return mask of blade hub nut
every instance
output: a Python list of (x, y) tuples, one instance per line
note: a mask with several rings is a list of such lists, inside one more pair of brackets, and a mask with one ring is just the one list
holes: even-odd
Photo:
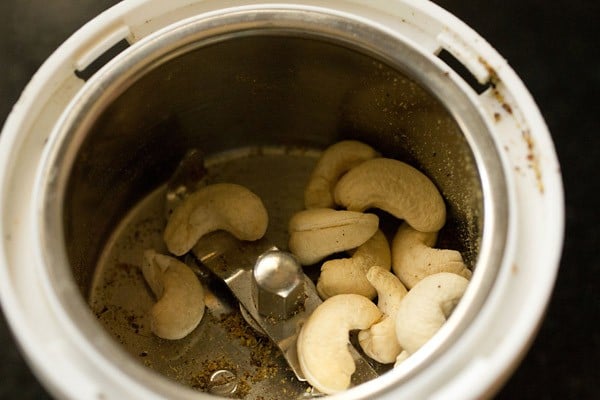
[(287, 319), (296, 313), (303, 304), (305, 296), (304, 289), (304, 275), (300, 265), (296, 258), (290, 253), (278, 250), (269, 250), (258, 258), (253, 271), (253, 293), (255, 304), (259, 313), (264, 316), (278, 319)]

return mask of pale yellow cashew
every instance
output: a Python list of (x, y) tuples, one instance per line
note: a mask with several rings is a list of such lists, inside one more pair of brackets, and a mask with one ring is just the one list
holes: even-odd
[(399, 219), (403, 219), (414, 228), (423, 232), (438, 232), (445, 223), (446, 213), (444, 201), (438, 190), (431, 180), (421, 172), (409, 165), (397, 160), (385, 158), (377, 158), (364, 162), (348, 171), (339, 181), (334, 192), (335, 202), (352, 211), (362, 211), (372, 208), (379, 208), (393, 215)]
[(196, 328), (204, 315), (205, 305), (203, 288), (193, 271), (185, 264), (172, 257), (160, 254), (152, 250), (147, 250), (144, 254), (144, 261), (142, 267), (143, 276), (157, 299), (150, 312), (151, 329), (153, 333), (164, 339), (174, 340), (183, 338)]
[(322, 299), (328, 298), (338, 294), (358, 294), (372, 299), (376, 296), (377, 292), (367, 278), (367, 272), (371, 267), (376, 265), (389, 271), (391, 267), (391, 255), (389, 245), (386, 237), (379, 229), (370, 239), (356, 249), (353, 253), (351, 258), (336, 259), (327, 261), (322, 265), (320, 275), (316, 287), (319, 294)]
[(356, 368), (349, 350), (349, 331), (357, 329), (366, 329), (380, 319), (382, 315), (377, 306), (368, 299), (360, 295), (344, 294), (329, 298), (315, 309), (302, 328), (297, 341), (298, 358), (302, 371), (310, 384), (320, 391), (326, 394), (333, 394), (345, 390), (350, 386), (351, 376)]
[(329, 255), (358, 247), (367, 241), (377, 231), (379, 220), (377, 216), (373, 214), (349, 211), (338, 211), (331, 209), (312, 209), (298, 212), (291, 219), (289, 223), (289, 231), (290, 235), (289, 246), (290, 251), (296, 256), (302, 265), (309, 265), (317, 262)]
[(381, 321), (373, 325), (368, 329), (360, 332), (358, 337), (360, 345), (366, 354), (373, 359), (381, 363), (393, 363), (402, 350), (396, 338), (396, 315), (402, 300), (407, 293), (406, 289), (395, 275), (385, 269), (375, 266), (370, 268), (367, 274), (367, 278), (372, 285), (376, 288), (378, 296), (378, 307), (384, 315)]
[(335, 204), (333, 198), (333, 189), (338, 180), (342, 175), (353, 167), (369, 159), (376, 157), (378, 153), (371, 147), (361, 142), (353, 140), (346, 140), (334, 144), (326, 149), (321, 156), (312, 172), (304, 194), (305, 206), (307, 209), (316, 208), (333, 208)]
[(164, 240), (170, 252), (176, 255), (182, 255), (189, 251), (203, 235), (220, 229), (227, 231), (240, 240), (254, 241), (259, 239), (265, 234), (268, 223), (268, 214), (260, 198), (248, 189), (240, 185), (225, 183), (220, 183), (204, 187), (193, 193), (179, 204), (169, 219), (164, 234)]
[(437, 238), (437, 232), (426, 233), (420, 232), (412, 228), (408, 224), (403, 224), (398, 230), (392, 242), (392, 263), (394, 272), (400, 279), (405, 286), (410, 289), (417, 284), (420, 280), (429, 275), (441, 272), (448, 272), (457, 274), (469, 280), (472, 275), (471, 271), (467, 268), (460, 253), (454, 250), (440, 249), (433, 248)]
[(456, 274), (443, 272), (427, 276), (411, 289), (401, 302), (396, 315), (396, 332), (397, 340), (404, 351), (399, 355), (398, 364), (409, 356), (413, 354), (427, 342), (444, 324), (462, 297), (467, 288), (469, 281), (463, 277)]

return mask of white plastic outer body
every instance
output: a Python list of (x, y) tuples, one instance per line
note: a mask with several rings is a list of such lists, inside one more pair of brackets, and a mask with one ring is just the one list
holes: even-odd
[[(501, 152), (508, 180), (511, 215), (506, 257), (489, 296), (473, 324), (457, 342), (423, 372), (401, 385), (390, 384), (398, 377), (395, 371), (341, 395), (346, 399), (361, 397), (361, 387), (371, 385), (388, 388), (376, 393), (379, 399), (411, 398), (468, 399), (490, 396), (503, 383), (519, 362), (534, 337), (554, 285), (563, 238), (563, 194), (559, 167), (550, 137), (540, 113), (525, 87), (505, 61), (486, 41), (449, 13), (424, 0), (306, 0), (291, 2), (283, 0), (276, 3), (265, 1), (264, 5), (304, 4), (358, 16), (403, 36), (433, 58), (442, 48), (453, 54), (482, 82), (493, 81), (497, 88), (472, 97), (492, 128), (497, 147)], [(140, 376), (152, 373), (140, 367), (139, 374), (124, 374), (118, 365), (129, 360), (108, 359), (97, 350), (102, 341), (111, 341), (107, 335), (99, 335), (94, 344), (82, 336), (53, 300), (36, 260), (31, 257), (32, 238), (37, 237), (32, 197), (35, 179), (47, 138), (65, 108), (85, 83), (74, 75), (74, 71), (85, 67), (106, 49), (124, 38), (133, 45), (161, 29), (186, 18), (228, 7), (246, 6), (259, 7), (254, 1), (236, 0), (126, 0), (95, 18), (66, 41), (45, 63), (35, 75), (11, 113), (0, 136), (0, 293), (3, 309), (20, 346), (37, 376), (55, 397), (73, 399), (156, 399), (170, 397), (156, 392)], [(191, 392), (183, 398), (202, 398), (206, 395)]]

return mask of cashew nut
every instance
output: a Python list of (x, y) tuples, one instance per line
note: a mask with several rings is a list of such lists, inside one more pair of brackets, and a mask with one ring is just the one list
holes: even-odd
[(366, 274), (370, 267), (376, 265), (388, 270), (391, 268), (391, 258), (389, 244), (384, 234), (379, 229), (372, 237), (354, 251), (351, 258), (336, 259), (327, 261), (322, 265), (320, 275), (316, 287), (318, 293), (323, 300), (338, 294), (347, 294), (351, 293), (358, 294), (373, 299), (377, 293), (375, 289), (367, 278)]
[(366, 329), (381, 318), (381, 313), (374, 303), (362, 296), (353, 294), (344, 294), (329, 298), (315, 309), (304, 325), (298, 337), (297, 346), (299, 362), (302, 370), (309, 383), (323, 393), (332, 394), (347, 389), (350, 384), (350, 378), (356, 368), (354, 361), (348, 349), (349, 341), (349, 331), (356, 329)]
[(408, 354), (400, 354), (399, 362), (415, 352), (433, 336), (447, 320), (467, 288), (469, 281), (463, 277), (452, 273), (443, 272), (427, 276), (411, 289), (401, 302), (396, 315), (396, 335), (398, 343)]
[(437, 232), (424, 233), (411, 228), (408, 224), (402, 224), (398, 230), (392, 242), (392, 263), (394, 272), (400, 279), (405, 286), (410, 289), (417, 284), (420, 280), (429, 275), (441, 272), (448, 272), (457, 274), (469, 280), (472, 274), (464, 263), (461, 255), (458, 251), (452, 250), (431, 248), (436, 243), (437, 236)]
[(366, 330), (360, 331), (358, 337), (360, 345), (366, 354), (373, 359), (381, 363), (393, 363), (402, 350), (397, 341), (396, 334), (396, 315), (402, 300), (407, 293), (406, 289), (395, 275), (383, 268), (375, 266), (369, 269), (366, 277), (372, 285), (376, 288), (378, 296), (378, 302), (377, 306), (384, 315), (383, 319)]
[(152, 332), (161, 338), (174, 340), (183, 338), (196, 328), (204, 314), (205, 305), (203, 288), (193, 271), (185, 264), (172, 257), (160, 254), (151, 249), (144, 252), (144, 261), (142, 267), (143, 276), (158, 300), (150, 310), (151, 328)]
[(431, 232), (440, 230), (445, 223), (446, 213), (444, 201), (438, 190), (431, 180), (421, 172), (409, 165), (397, 160), (385, 158), (377, 158), (366, 161), (347, 172), (340, 180), (335, 188), (334, 195), (336, 203), (354, 211), (363, 211), (373, 207), (382, 209), (398, 218), (403, 219), (414, 228), (423, 232)]
[(268, 214), (260, 198), (252, 192), (244, 187), (236, 184), (221, 183), (203, 187), (189, 196), (175, 209), (168, 222), (164, 234), (164, 240), (170, 252), (176, 255), (182, 255), (189, 251), (203, 235), (217, 230), (226, 230), (239, 239), (251, 241), (260, 239), (265, 233), (268, 225)]
[(334, 253), (356, 248), (366, 242), (377, 231), (379, 220), (377, 216), (373, 214), (349, 211), (339, 211), (325, 208), (300, 211), (295, 214), (289, 222), (289, 230), (290, 234), (289, 249), (298, 258), (300, 263), (304, 265), (314, 264), (325, 257)]
[(378, 153), (371, 147), (361, 142), (353, 140), (346, 140), (334, 144), (325, 150), (313, 170), (304, 194), (305, 206), (307, 209), (316, 208), (332, 208), (335, 204), (333, 198), (333, 188), (339, 177), (349, 170), (353, 167), (365, 161), (376, 157)]

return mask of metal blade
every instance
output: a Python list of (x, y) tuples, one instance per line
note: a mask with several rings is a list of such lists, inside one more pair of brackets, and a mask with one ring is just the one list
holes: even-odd
[[(258, 257), (265, 252), (273, 248), (270, 244), (260, 240), (256, 242), (241, 242), (226, 232), (220, 231), (203, 237), (192, 250), (198, 261), (223, 280), (237, 299), (267, 336), (275, 343), (282, 352), (289, 365), (299, 380), (306, 381), (305, 377), (301, 370), (296, 349), (297, 338), (301, 328), (310, 315), (322, 302), (317, 293), (313, 282), (304, 274), (306, 296), (303, 307), (295, 314), (288, 319), (280, 320), (263, 316), (258, 311), (252, 295), (252, 269)], [(348, 345), (356, 365), (356, 369), (351, 382), (355, 385), (378, 377), (377, 373), (353, 346)]]

